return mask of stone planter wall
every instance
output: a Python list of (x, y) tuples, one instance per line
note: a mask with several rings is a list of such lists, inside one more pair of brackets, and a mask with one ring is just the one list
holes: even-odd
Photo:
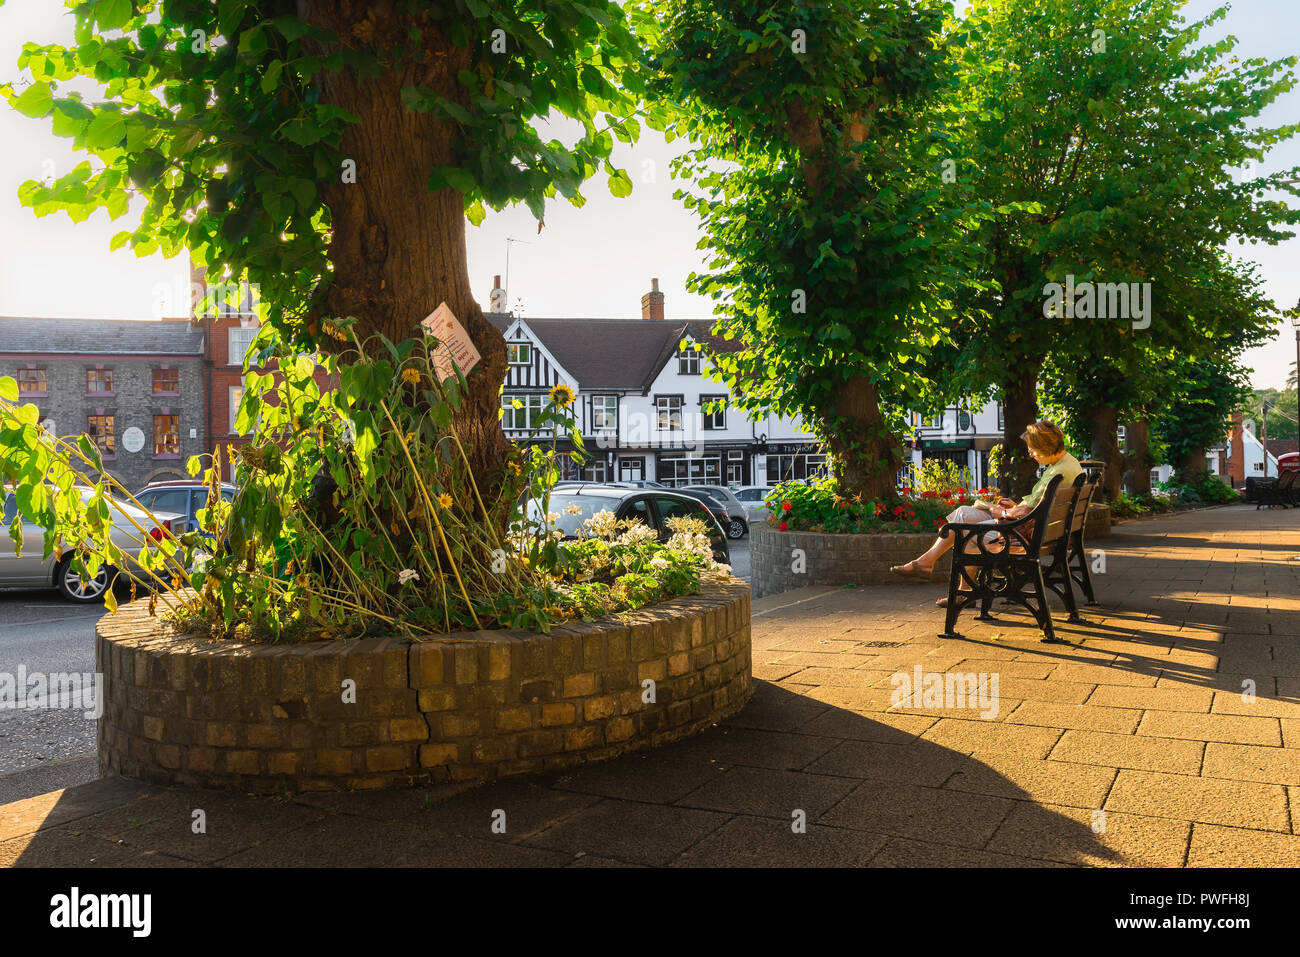
[[(288, 646), (220, 642), (168, 635), (140, 600), (103, 619), (97, 625), (97, 668), (104, 676), (105, 711), (99, 723), (100, 773), (117, 773), (161, 783), (256, 791), (361, 789), (496, 778), (565, 768), (686, 737), (739, 710), (751, 695), (750, 589), (739, 582), (594, 623), (572, 622), (545, 635), (521, 631), (466, 632), (424, 642), (392, 638), (357, 639)], [(345, 681), (354, 682), (355, 699), (345, 700)]]
[[(762, 597), (810, 585), (889, 584), (900, 585), (919, 580), (903, 578), (890, 572), (890, 566), (903, 564), (924, 552), (935, 540), (935, 534), (855, 535), (804, 532), (780, 532), (765, 524), (753, 524), (750, 536), (751, 579), (755, 597)], [(936, 565), (932, 581), (946, 582), (950, 571), (950, 555), (945, 555)]]
[(1111, 512), (1108, 504), (1102, 503), (1092, 503), (1089, 507), (1084, 527), (1084, 542), (1100, 537), (1109, 537), (1111, 533)]

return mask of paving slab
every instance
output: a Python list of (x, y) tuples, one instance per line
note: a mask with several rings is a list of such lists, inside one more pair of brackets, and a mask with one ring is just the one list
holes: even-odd
[[(807, 588), (753, 602), (754, 697), (742, 711), (692, 739), (590, 766), (520, 780), (383, 792), (310, 793), (274, 798), (165, 787), (112, 778), (0, 806), (0, 866), (398, 866), (402, 867), (867, 866), (871, 867), (1300, 866), (1300, 605), (1300, 538), (1291, 514), (1243, 506), (1203, 510), (1117, 526), (1106, 544), (1108, 574), (1096, 576), (1100, 605), (1083, 608), (1085, 622), (1072, 624), (1053, 606), (1063, 644), (1046, 645), (1022, 608), (997, 608), (995, 621), (959, 620), (963, 639), (939, 638), (943, 612), (932, 605), (944, 586)], [(897, 703), (896, 676), (919, 668), (927, 674), (997, 677), (996, 710), (948, 698)], [(195, 810), (203, 811), (204, 830), (194, 830)]]

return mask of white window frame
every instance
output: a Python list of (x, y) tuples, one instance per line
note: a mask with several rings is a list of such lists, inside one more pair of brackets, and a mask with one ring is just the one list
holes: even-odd
[[(547, 396), (543, 394), (502, 394), (501, 399), (501, 406), (503, 410), (503, 428), (507, 431), (533, 431), (535, 421), (544, 411), (548, 401)], [(527, 424), (522, 426), (516, 424), (521, 414)], [(512, 405), (515, 400), (520, 401), (522, 407), (517, 409)], [(553, 431), (552, 426), (543, 431)]]
[(229, 414), (229, 435), (253, 435), (253, 428), (246, 432), (239, 432), (236, 427), (236, 421), (239, 409), (245, 390), (244, 385), (230, 386), (228, 390)]
[[(675, 432), (684, 431), (683, 421), (684, 397), (677, 395), (655, 396), (656, 424), (657, 430)], [(674, 412), (676, 416), (676, 424), (672, 423)], [(664, 426), (665, 416), (667, 416), (668, 425)]]
[(619, 399), (617, 395), (609, 394), (592, 395), (592, 431), (616, 431), (618, 427)]
[(531, 355), (532, 343), (527, 341), (512, 341), (507, 343), (507, 361), (509, 366), (526, 366), (531, 364)]
[(696, 347), (692, 346), (684, 349), (680, 349), (676, 354), (679, 375), (700, 375), (700, 350)]
[[(258, 332), (258, 326), (238, 326), (228, 329), (228, 364), (232, 366), (243, 366), (250, 347)], [(236, 339), (245, 338), (245, 348), (241, 351), (236, 344)]]
[(701, 395), (699, 399), (701, 408), (701, 429), (707, 431), (723, 431), (727, 428), (726, 423), (726, 406), (715, 412), (706, 412), (702, 409), (707, 403), (720, 400), (726, 401), (730, 396), (721, 394), (713, 394), (709, 395)]

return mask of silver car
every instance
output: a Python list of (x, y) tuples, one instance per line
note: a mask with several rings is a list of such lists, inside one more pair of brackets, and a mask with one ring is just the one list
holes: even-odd
[[(72, 563), (72, 551), (65, 548), (62, 560), (44, 556), (44, 529), (24, 518), (22, 522), (22, 557), (16, 554), (15, 544), (7, 529), (18, 514), (17, 501), (12, 493), (4, 492), (3, 526), (0, 530), (0, 587), (55, 587), (66, 599), (86, 604), (101, 599), (110, 583), (118, 576), (118, 570), (102, 565), (94, 579), (83, 582)], [(131, 518), (156, 539), (163, 529), (170, 531), (174, 520), (180, 529), (182, 516), (157, 512), (153, 517), (129, 504), (112, 502), (110, 506), (113, 519), (111, 540), (125, 555), (138, 555), (141, 547), (140, 534), (127, 518)], [(139, 581), (145, 581), (146, 573), (137, 566), (127, 571)], [(77, 487), (84, 501), (89, 500), (94, 491), (87, 487)]]
[(726, 531), (730, 539), (737, 540), (748, 534), (751, 519), (748, 508), (729, 488), (719, 485), (693, 485), (684, 488), (709, 494), (724, 506), (730, 518)]
[(767, 508), (766, 497), (774, 490), (770, 487), (756, 486), (747, 486), (739, 489), (734, 493), (737, 499), (741, 502), (750, 523), (763, 522), (771, 514)]

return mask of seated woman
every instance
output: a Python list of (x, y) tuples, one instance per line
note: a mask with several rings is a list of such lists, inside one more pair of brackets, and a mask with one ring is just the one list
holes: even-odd
[[(1029, 494), (1018, 503), (1004, 497), (987, 509), (963, 505), (947, 515), (947, 522), (995, 524), (1001, 521), (1019, 519), (1029, 514), (1038, 503), (1048, 485), (1055, 476), (1062, 475), (1064, 483), (1069, 486), (1082, 471), (1077, 459), (1066, 451), (1062, 432), (1053, 422), (1041, 420), (1028, 427), (1021, 437), (1026, 443), (1029, 453), (1045, 469)], [(903, 565), (891, 567), (891, 571), (904, 577), (927, 578), (931, 576), (935, 562), (952, 547), (955, 536), (951, 533), (938, 537), (931, 547), (919, 557)], [(986, 542), (998, 542), (998, 533), (990, 533), (984, 537)], [(945, 605), (947, 599), (939, 599), (938, 604)]]

